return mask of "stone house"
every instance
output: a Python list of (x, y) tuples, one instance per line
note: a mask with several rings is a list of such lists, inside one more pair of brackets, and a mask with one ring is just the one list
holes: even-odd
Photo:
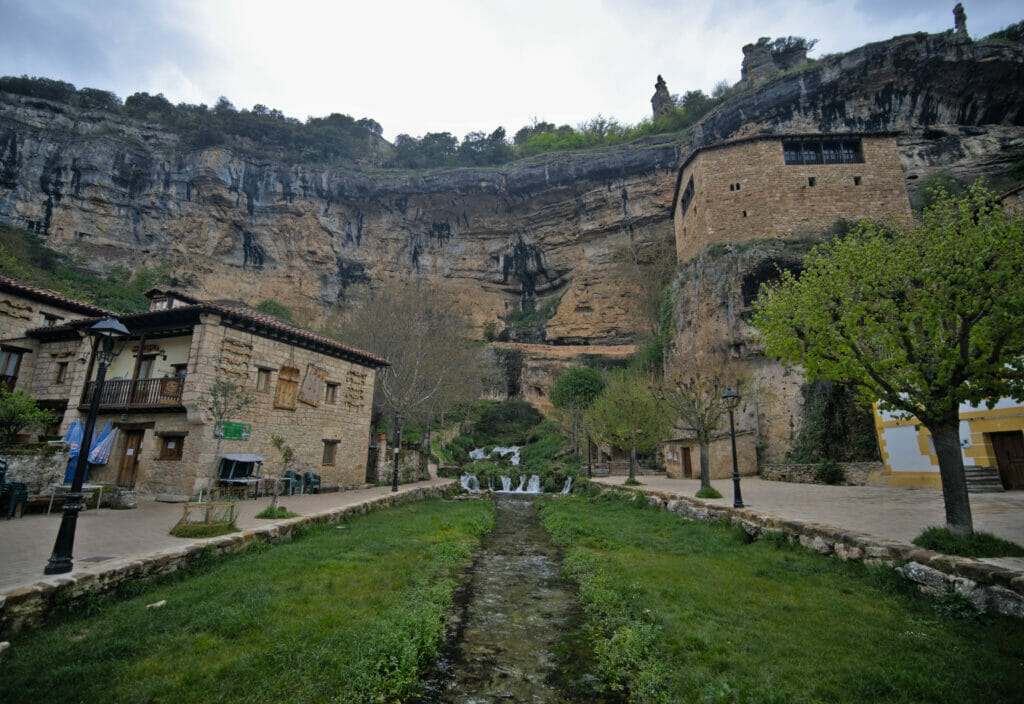
[[(322, 476), (323, 486), (342, 488), (362, 484), (366, 477), (372, 401), (376, 370), (388, 364), (385, 360), (234, 302), (201, 300), (171, 289), (155, 288), (147, 292), (152, 304), (148, 312), (117, 316), (132, 334), (130, 340), (110, 365), (101, 397), (97, 429), (109, 422), (119, 431), (108, 463), (92, 468), (88, 480), (137, 490), (141, 494), (181, 498), (197, 493), (219, 462), (217, 446), (220, 439), (220, 454), (254, 454), (266, 459), (263, 475), (281, 475), (280, 453), (272, 444), (272, 437), (279, 434), (294, 451), (297, 471), (314, 471)], [(44, 404), (66, 404), (61, 432), (77, 419), (85, 421), (98, 367), (86, 332), (98, 319), (94, 316), (28, 330), (24, 333), (36, 351), (36, 363), (21, 385)], [(253, 402), (248, 409), (218, 428), (202, 406), (203, 394), (217, 378), (231, 380), (249, 392)]]
[[(34, 377), (37, 366), (45, 367), (53, 377), (67, 378), (74, 371), (72, 363), (73, 353), (54, 349), (40, 356), (38, 340), (26, 334), (33, 328), (57, 326), (70, 321), (109, 315), (109, 311), (97, 306), (76, 300), (59, 293), (29, 285), (6, 276), (0, 276), (0, 385), (8, 391), (27, 388), (28, 381)], [(67, 398), (52, 398), (39, 404), (61, 416), (67, 408)], [(56, 434), (59, 430), (59, 424), (47, 429), (47, 434)]]
[[(663, 448), (666, 472), (669, 478), (692, 479), (700, 479), (700, 446), (696, 438), (691, 436), (681, 436), (663, 442)], [(709, 473), (711, 479), (726, 479), (732, 477), (732, 447), (729, 432), (715, 434), (709, 445)], [(757, 439), (753, 430), (736, 431), (737, 468), (741, 476), (758, 474)]]
[(913, 219), (894, 133), (852, 133), (848, 134), (805, 134), (760, 136), (735, 140), (697, 149), (684, 162), (679, 171), (675, 192), (673, 218), (678, 261), (684, 262), (696, 257), (707, 245), (790, 237), (827, 231), (839, 220), (890, 219), (907, 225)]

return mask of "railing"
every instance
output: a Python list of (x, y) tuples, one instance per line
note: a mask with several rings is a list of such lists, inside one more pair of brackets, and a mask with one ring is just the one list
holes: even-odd
[[(171, 377), (167, 378), (139, 379), (106, 379), (101, 392), (100, 401), (100, 408), (122, 408), (129, 409), (180, 406), (184, 377)], [(88, 406), (92, 398), (95, 382), (88, 382), (85, 387), (81, 402), (81, 406)]]

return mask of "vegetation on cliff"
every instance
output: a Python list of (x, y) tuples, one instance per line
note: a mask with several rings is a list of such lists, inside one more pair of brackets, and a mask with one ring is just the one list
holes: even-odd
[(151, 269), (141, 265), (134, 273), (122, 266), (114, 266), (102, 275), (85, 270), (76, 256), (46, 248), (34, 234), (26, 230), (0, 223), (0, 273), (38, 287), (57, 291), (74, 298), (95, 304), (116, 312), (128, 313), (148, 310), (149, 301), (142, 293), (155, 285), (171, 283), (170, 263), (163, 263)]

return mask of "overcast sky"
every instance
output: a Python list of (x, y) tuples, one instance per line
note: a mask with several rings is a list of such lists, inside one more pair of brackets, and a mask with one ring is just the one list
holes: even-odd
[[(510, 135), (534, 119), (576, 125), (599, 114), (632, 124), (649, 115), (655, 77), (661, 73), (674, 94), (700, 88), (708, 93), (718, 80), (738, 81), (743, 45), (763, 36), (795, 35), (820, 39), (811, 56), (850, 50), (863, 44), (917, 31), (939, 32), (952, 27), (953, 0), (731, 0), (724, 2), (689, 0), (333, 0), (0, 0), (0, 74), (48, 77), (111, 91), (123, 98), (135, 92), (163, 93), (170, 101), (214, 104), (222, 94), (240, 108), (260, 103), (300, 119), (337, 112), (378, 120), (389, 140), (402, 133), (450, 132), (457, 136), (504, 126)], [(965, 0), (969, 31), (976, 39), (1024, 18), (1020, 0)]]

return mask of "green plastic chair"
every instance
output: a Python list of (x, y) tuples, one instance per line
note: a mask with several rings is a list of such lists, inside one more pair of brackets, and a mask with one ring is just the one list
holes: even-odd
[(303, 482), (303, 477), (293, 470), (286, 470), (282, 475), (289, 480), (289, 485), (288, 492), (289, 496), (293, 495), (297, 490), (302, 494)]
[(305, 491), (311, 493), (319, 492), (321, 488), (321, 479), (320, 475), (312, 472), (305, 472), (303, 476), (304, 480)]

